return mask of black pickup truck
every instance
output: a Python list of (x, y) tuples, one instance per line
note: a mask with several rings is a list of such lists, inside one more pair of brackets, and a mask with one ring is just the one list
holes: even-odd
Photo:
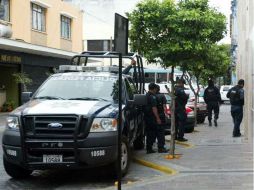
[[(117, 156), (118, 112), (118, 74), (108, 71), (106, 72), (102, 71), (71, 72), (69, 68), (69, 72), (53, 74), (49, 77), (33, 95), (30, 100), (10, 113), (7, 119), (7, 125), (2, 138), (4, 168), (9, 175), (14, 178), (21, 178), (28, 177), (34, 170), (38, 170), (64, 168), (86, 168), (112, 164), (112, 168), (116, 167)], [(135, 104), (135, 94), (137, 94), (137, 89), (131, 77), (127, 75), (123, 75), (122, 80), (122, 104), (123, 117), (122, 136), (122, 160), (121, 164), (122, 174), (126, 174), (130, 163), (130, 146), (141, 150), (143, 147), (143, 115), (141, 106)], [(71, 66), (73, 67), (80, 67), (82, 66)]]

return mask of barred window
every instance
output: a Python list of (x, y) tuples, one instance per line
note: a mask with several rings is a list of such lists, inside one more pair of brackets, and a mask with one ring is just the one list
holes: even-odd
[(35, 29), (36, 30), (45, 32), (46, 30), (46, 17), (45, 12), (46, 12), (45, 8), (42, 7), (38, 5), (32, 3), (32, 29)]
[(67, 39), (71, 39), (71, 18), (69, 18), (65, 16), (61, 15), (61, 37)]
[(9, 21), (10, 21), (10, 1), (8, 0), (0, 0), (0, 20)]

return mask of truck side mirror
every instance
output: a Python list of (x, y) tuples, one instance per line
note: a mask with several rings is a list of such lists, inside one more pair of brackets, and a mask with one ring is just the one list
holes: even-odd
[(32, 95), (32, 92), (22, 92), (21, 99), (21, 103), (23, 104), (27, 102), (31, 99)]
[(147, 99), (146, 95), (140, 94), (134, 94), (134, 98), (133, 103), (135, 105), (147, 105)]

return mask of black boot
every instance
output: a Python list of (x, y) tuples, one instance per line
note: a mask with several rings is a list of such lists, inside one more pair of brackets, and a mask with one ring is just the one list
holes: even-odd
[(217, 121), (218, 120), (214, 120), (214, 124), (216, 128), (218, 126)]
[(212, 123), (209, 119), (209, 125), (211, 128), (212, 124)]
[(158, 152), (161, 153), (167, 153), (169, 150), (163, 147), (164, 148), (158, 148)]

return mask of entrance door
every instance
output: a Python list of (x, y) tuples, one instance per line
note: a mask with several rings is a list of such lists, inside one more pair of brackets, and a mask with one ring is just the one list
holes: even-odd
[(15, 104), (14, 105), (14, 107), (17, 107), (19, 104), (19, 89), (18, 85), (15, 81), (13, 76), (11, 75), (14, 73), (19, 72), (19, 70), (18, 65), (1, 65), (0, 63), (0, 107), (6, 102)]

